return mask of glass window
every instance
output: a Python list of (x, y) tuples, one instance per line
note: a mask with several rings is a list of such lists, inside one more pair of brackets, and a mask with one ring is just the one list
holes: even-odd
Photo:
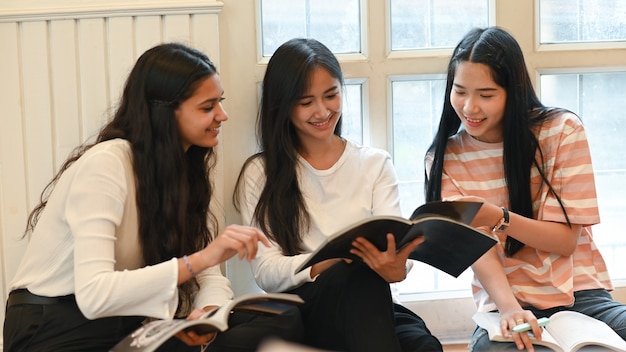
[(351, 84), (346, 82), (343, 99), (342, 124), (342, 136), (357, 143), (362, 144), (364, 132), (363, 125), (363, 105), (362, 84)]
[(461, 2), (454, 0), (390, 0), (391, 40), (391, 50), (410, 50), (454, 47), (462, 36), (473, 27), (486, 27), (489, 22), (489, 0), (468, 0)]
[(540, 43), (547, 43), (585, 42), (602, 41), (621, 41), (626, 40), (626, 0), (540, 0), (539, 4), (540, 22)]
[(541, 99), (545, 105), (567, 108), (580, 116), (584, 124), (593, 160), (597, 193), (600, 210), (601, 224), (594, 226), (594, 237), (608, 266), (612, 280), (626, 279), (626, 237), (622, 236), (622, 220), (624, 216), (624, 199), (626, 199), (626, 189), (623, 182), (626, 177), (626, 159), (619, 153), (626, 149), (626, 141), (623, 137), (626, 130), (626, 118), (623, 114), (626, 109), (626, 72), (609, 72), (605, 73), (561, 74), (541, 74)]
[(301, 1), (285, 0), (261, 0), (262, 44), (262, 53), (264, 57), (269, 57), (275, 50), (279, 46), (286, 41), (295, 37), (309, 37), (314, 38), (325, 44), (336, 54), (361, 53), (361, 37), (360, 0), (305, 0)]
[[(424, 156), (437, 130), (442, 107), (446, 81), (444, 75), (439, 75), (435, 77), (429, 76), (397, 79), (392, 82), (392, 104), (393, 158), (400, 182), (401, 205), (403, 216), (408, 218), (416, 207), (424, 203)], [(397, 287), (401, 295), (430, 292), (453, 291), (469, 291), (472, 274), (470, 269), (463, 273), (459, 278), (455, 278), (426, 264), (416, 261), (413, 268), (404, 281), (398, 283)]]
[(436, 131), (443, 104), (443, 97), (445, 90), (445, 76), (438, 76), (437, 78), (427, 77), (409, 80), (393, 80), (392, 85), (392, 106), (393, 158), (400, 182), (402, 215), (408, 218), (416, 207), (424, 203), (424, 165), (423, 161), (426, 152), (433, 138)]

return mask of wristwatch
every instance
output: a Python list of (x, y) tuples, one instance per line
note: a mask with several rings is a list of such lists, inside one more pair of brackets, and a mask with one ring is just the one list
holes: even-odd
[(501, 207), (501, 208), (503, 212), (503, 216), (496, 225), (492, 228), (492, 232), (495, 232), (500, 233), (506, 230), (509, 226), (509, 212), (507, 208), (503, 207)]

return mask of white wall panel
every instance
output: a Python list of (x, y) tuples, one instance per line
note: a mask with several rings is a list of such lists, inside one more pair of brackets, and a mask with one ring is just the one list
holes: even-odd
[(153, 15), (151, 16), (142, 16), (135, 18), (134, 25), (135, 44), (134, 53), (135, 57), (137, 57), (142, 53), (156, 44), (162, 42), (162, 16), (157, 16)]
[[(2, 108), (0, 130), (0, 248), (2, 252), (0, 256), (0, 289), (0, 299), (5, 302), (8, 281), (13, 275), (25, 249), (26, 242), (19, 239), (25, 225), (27, 204), (25, 170), (25, 165), (23, 135), (23, 123), (22, 86), (20, 82), (20, 46), (18, 38), (18, 25), (14, 23), (0, 23), (0, 40), (4, 49), (0, 51), (0, 76), (2, 80), (0, 87), (0, 104)], [(0, 318), (3, 322), (5, 309), (0, 309)]]
[(123, 88), (124, 83), (136, 59), (134, 48), (134, 18), (127, 16), (123, 17), (115, 17), (107, 19), (107, 45), (108, 53), (107, 58), (108, 62), (109, 82), (109, 92), (110, 104), (116, 105)]
[(163, 28), (163, 40), (166, 42), (180, 42), (186, 44), (190, 44), (190, 16), (184, 15), (167, 15), (162, 18)]
[(22, 76), (24, 125), (24, 137), (27, 166), (25, 177), (27, 181), (27, 193), (30, 207), (36, 204), (42, 189), (49, 181), (54, 172), (53, 159), (54, 153), (52, 144), (51, 105), (50, 99), (51, 95), (49, 78), (47, 25), (45, 21), (22, 22), (20, 36)]
[(219, 25), (217, 17), (209, 14), (198, 14), (191, 17), (190, 31), (191, 35), (190, 39), (198, 49), (202, 49), (217, 66), (219, 71), (221, 66), (220, 63), (219, 40), (219, 36), (214, 34), (219, 32)]
[[(108, 68), (106, 64), (106, 43), (107, 37), (105, 31), (105, 18), (94, 18), (92, 19), (81, 19), (78, 23), (78, 61), (80, 92), (80, 111), (82, 130), (82, 139), (92, 141), (100, 127), (104, 124), (107, 119), (107, 109), (110, 105), (109, 95)], [(112, 41), (119, 38), (107, 38)]]
[(51, 91), (53, 134), (53, 144), (56, 148), (55, 165), (55, 173), (75, 147), (82, 142), (81, 125), (79, 117), (79, 101), (80, 93), (79, 89), (77, 57), (76, 20), (59, 20), (49, 22), (49, 36)]

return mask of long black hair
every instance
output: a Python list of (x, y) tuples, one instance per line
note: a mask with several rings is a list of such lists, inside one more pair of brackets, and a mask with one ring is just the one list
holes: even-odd
[[(545, 176), (543, 154), (533, 129), (547, 119), (566, 110), (550, 108), (543, 105), (534, 91), (525, 63), (522, 51), (515, 39), (503, 29), (496, 27), (481, 28), (474, 29), (467, 33), (455, 48), (449, 63), (443, 109), (437, 133), (427, 153), (433, 153), (433, 161), (425, 185), (425, 197), (427, 201), (441, 200), (441, 184), (445, 151), (448, 139), (459, 131), (461, 122), (450, 102), (450, 96), (457, 67), (463, 62), (482, 63), (490, 69), (494, 82), (506, 91), (506, 99), (503, 122), (503, 159), (505, 179), (508, 191), (509, 203), (508, 207), (514, 212), (529, 218), (534, 218), (531, 189), (531, 170), (533, 166), (538, 170), (545, 184), (558, 200), (567, 219), (563, 203)], [(506, 255), (512, 256), (523, 247), (523, 243), (508, 236), (504, 247)]]
[[(212, 193), (212, 185), (209, 173), (215, 163), (213, 148), (191, 146), (186, 152), (183, 148), (175, 118), (175, 109), (193, 94), (201, 81), (217, 73), (215, 66), (206, 55), (199, 51), (178, 43), (168, 43), (153, 47), (140, 56), (128, 77), (118, 106), (111, 121), (101, 129), (94, 143), (86, 143), (76, 148), (41, 194), (40, 202), (29, 215), (25, 234), (33, 230), (57, 181), (65, 171), (89, 149), (96, 144), (118, 138), (127, 140), (131, 146), (136, 188), (136, 202), (138, 211), (139, 237), (145, 264), (152, 265), (193, 252), (205, 247), (211, 239), (211, 232), (208, 227), (208, 220), (215, 220), (208, 207)], [(190, 280), (181, 286), (181, 306), (189, 307), (192, 292), (197, 284), (196, 280)]]
[[(269, 61), (264, 78), (262, 95), (257, 124), (257, 131), (261, 152), (249, 158), (245, 163), (239, 176), (233, 199), (236, 208), (239, 209), (240, 184), (246, 168), (253, 159), (260, 158), (264, 161), (266, 181), (254, 213), (254, 217), (262, 231), (279, 244), (285, 255), (293, 255), (302, 252), (302, 236), (308, 228), (310, 221), (297, 176), (298, 153), (300, 142), (294, 126), (291, 121), (291, 115), (297, 103), (308, 89), (313, 70), (320, 67), (326, 70), (344, 86), (343, 75), (339, 62), (331, 51), (317, 40), (308, 38), (295, 38), (284, 43), (275, 52)], [(334, 134), (341, 136), (341, 117), (334, 130)]]

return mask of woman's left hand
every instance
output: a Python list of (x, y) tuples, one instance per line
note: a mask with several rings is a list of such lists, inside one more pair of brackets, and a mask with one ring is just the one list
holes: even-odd
[[(189, 346), (198, 346), (212, 342), (215, 338), (217, 334), (216, 332), (205, 334), (198, 334), (192, 330), (183, 330), (174, 335), (179, 339)], [(207, 312), (219, 308), (216, 306), (208, 306), (203, 309), (198, 308), (193, 310), (187, 317), (187, 320), (193, 320), (197, 319), (201, 316)]]
[(396, 253), (396, 246), (394, 234), (389, 233), (387, 236), (387, 251), (380, 251), (369, 241), (363, 237), (359, 237), (352, 243), (353, 247), (350, 252), (359, 257), (373, 270), (389, 283), (398, 282), (404, 280), (407, 273), (406, 264), (409, 254), (420, 244), (425, 240), (422, 238), (417, 238)]

